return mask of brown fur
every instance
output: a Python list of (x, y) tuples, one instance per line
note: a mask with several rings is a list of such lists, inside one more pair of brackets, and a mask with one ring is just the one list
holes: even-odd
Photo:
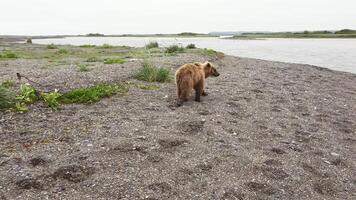
[(196, 93), (195, 100), (200, 102), (200, 96), (205, 96), (207, 95), (204, 89), (205, 83), (205, 79), (212, 75), (216, 77), (220, 75), (219, 74), (211, 63), (207, 62), (205, 63), (189, 63), (182, 66), (176, 71), (176, 83), (177, 87), (178, 105), (181, 105), (185, 101), (186, 101), (191, 94), (193, 89), (194, 89)]

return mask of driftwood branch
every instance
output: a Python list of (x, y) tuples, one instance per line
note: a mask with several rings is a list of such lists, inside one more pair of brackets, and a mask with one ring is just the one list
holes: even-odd
[(16, 73), (17, 77), (17, 78), (19, 81), (20, 84), (21, 82), (21, 78), (23, 78), (32, 83), (33, 83), (37, 84), (41, 86), (41, 84), (37, 82), (33, 81), (27, 77), (23, 75), (19, 74), (21, 73)]

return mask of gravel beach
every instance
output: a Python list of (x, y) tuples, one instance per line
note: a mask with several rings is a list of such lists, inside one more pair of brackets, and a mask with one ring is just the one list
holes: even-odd
[[(31, 105), (27, 113), (0, 112), (0, 199), (174, 199), (337, 199), (350, 200), (356, 197), (356, 75), (308, 65), (294, 64), (228, 56), (219, 59), (200, 54), (188, 52), (171, 56), (154, 56), (149, 60), (156, 65), (170, 68), (172, 76), (179, 66), (185, 63), (210, 61), (214, 63), (221, 75), (216, 78), (207, 78), (207, 94), (200, 103), (193, 101), (193, 97), (181, 107), (175, 107), (175, 84), (173, 80), (167, 83), (154, 83), (161, 88), (157, 90), (144, 90), (131, 85), (127, 94), (113, 96), (92, 104), (63, 104), (56, 113), (39, 102)], [(44, 59), (18, 59), (0, 60), (0, 81), (11, 80), (15, 82), (13, 88), (19, 88), (15, 73), (22, 73), (38, 83), (35, 87), (45, 91), (58, 89), (62, 92), (99, 82), (124, 82), (132, 79), (133, 74), (141, 65), (141, 59), (132, 58), (127, 63), (106, 65), (99, 62), (93, 64), (89, 72), (79, 72), (74, 65), (75, 59), (50, 67), (54, 63)]]

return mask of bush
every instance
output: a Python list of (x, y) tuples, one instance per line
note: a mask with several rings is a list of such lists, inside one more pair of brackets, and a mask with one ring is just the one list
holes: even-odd
[(136, 79), (151, 82), (163, 82), (171, 80), (169, 75), (170, 71), (168, 69), (161, 67), (160, 68), (152, 65), (146, 62), (145, 62), (140, 69), (136, 72), (135, 77)]
[(14, 58), (18, 58), (17, 54), (15, 52), (9, 51), (4, 51), (0, 52), (0, 58), (11, 58), (9, 59)]
[(154, 48), (158, 48), (159, 46), (158, 42), (151, 42), (147, 44), (146, 43), (145, 48), (149, 49)]
[(49, 49), (57, 49), (58, 47), (57, 46), (53, 44), (50, 44), (46, 46), (48, 50)]
[(196, 48), (195, 44), (190, 44), (185, 47), (188, 49), (195, 49)]
[(15, 107), (14, 106), (16, 102), (15, 94), (13, 92), (1, 85), (0, 86), (0, 110), (7, 109), (13, 107)]
[(171, 54), (176, 53), (180, 53), (184, 52), (184, 48), (182, 47), (177, 46), (179, 45), (172, 45), (168, 47), (167, 47), (165, 51), (167, 53)]
[(41, 93), (41, 96), (46, 105), (51, 108), (51, 109), (55, 111), (59, 109), (60, 104), (58, 100), (61, 95), (58, 91), (59, 90), (55, 90), (54, 92), (45, 93)]
[(91, 103), (96, 102), (103, 98), (112, 96), (119, 93), (123, 94), (127, 92), (128, 90), (126, 86), (122, 84), (116, 84), (112, 85), (101, 83), (88, 87), (84, 87), (76, 89), (73, 90), (66, 93), (65, 93), (58, 98), (59, 102), (64, 103)]
[(32, 39), (30, 38), (29, 37), (26, 41), (27, 44), (32, 44)]
[(104, 60), (104, 64), (121, 64), (126, 62), (124, 59), (120, 58), (108, 58)]

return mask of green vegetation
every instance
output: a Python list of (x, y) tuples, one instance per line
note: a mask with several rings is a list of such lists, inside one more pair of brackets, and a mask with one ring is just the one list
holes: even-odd
[(121, 58), (108, 58), (104, 60), (104, 64), (121, 64), (126, 62), (127, 61)]
[(147, 49), (158, 48), (159, 46), (158, 42), (151, 42), (145, 45), (146, 50)]
[(11, 59), (20, 57), (14, 52), (5, 50), (5, 51), (0, 52), (0, 59), (2, 58), (6, 58)]
[(183, 32), (176, 35), (183, 36), (196, 36), (201, 34), (190, 32)]
[(14, 107), (14, 106), (16, 102), (15, 93), (14, 93), (7, 88), (2, 85), (0, 85), (0, 110), (7, 109)]
[(92, 37), (101, 37), (106, 36), (104, 34), (96, 33), (90, 33), (85, 36)]
[(92, 48), (96, 47), (96, 45), (84, 44), (86, 45), (81, 45), (78, 47), (85, 48)]
[(90, 71), (89, 66), (91, 65), (87, 64), (79, 64), (78, 67), (78, 71), (81, 72), (85, 72)]
[(188, 49), (195, 49), (196, 48), (195, 44), (189, 44), (185, 47)]
[(28, 105), (33, 103), (38, 100), (39, 100), (37, 91), (36, 91), (34, 87), (27, 83), (25, 84), (21, 84), (20, 87), (19, 95), (16, 96), (16, 102), (15, 107), (17, 111), (23, 112), (28, 111)]
[(216, 51), (212, 49), (204, 48), (205, 49), (201, 49), (202, 54), (205, 55), (210, 56), (214, 56), (218, 53)]
[(334, 32), (336, 33), (334, 34), (356, 34), (356, 30), (347, 29), (343, 29), (339, 31)]
[(139, 84), (140, 83), (136, 84), (136, 87), (141, 89), (148, 90), (158, 90), (160, 87), (156, 85), (153, 85)]
[(100, 62), (101, 60), (95, 57), (90, 57), (86, 59), (86, 62)]
[(147, 62), (143, 62), (142, 66), (136, 73), (134, 77), (139, 80), (141, 80), (151, 82), (165, 82), (170, 80), (170, 76), (169, 73), (170, 73), (169, 69), (168, 69), (161, 67), (157, 67)]
[(109, 49), (115, 47), (113, 46), (108, 44), (104, 44), (100, 46), (97, 46), (97, 48), (105, 49)]
[(2, 87), (9, 88), (13, 86), (14, 84), (15, 83), (11, 80), (4, 80), (1, 84)]
[(96, 102), (103, 98), (112, 96), (113, 95), (118, 94), (122, 94), (127, 93), (128, 89), (125, 85), (121, 84), (114, 84), (112, 85), (101, 83), (92, 86), (75, 89), (66, 93), (65, 93), (58, 98), (59, 102), (64, 103), (91, 103)]
[(60, 49), (56, 52), (59, 54), (67, 54), (68, 52), (68, 50), (61, 48), (63, 49)]
[(27, 44), (32, 44), (32, 39), (30, 38), (29, 37), (26, 41)]
[(168, 47), (167, 47), (165, 51), (165, 53), (171, 54), (178, 53), (183, 53), (185, 49), (184, 48), (177, 45), (172, 45)]
[(53, 44), (50, 44), (46, 46), (48, 50), (49, 49), (57, 49), (58, 47), (57, 46)]
[(58, 110), (58, 109), (60, 105), (59, 100), (58, 100), (61, 95), (58, 91), (59, 90), (55, 90), (54, 92), (45, 93), (41, 93), (41, 96), (46, 105), (51, 108), (51, 109), (55, 111)]

